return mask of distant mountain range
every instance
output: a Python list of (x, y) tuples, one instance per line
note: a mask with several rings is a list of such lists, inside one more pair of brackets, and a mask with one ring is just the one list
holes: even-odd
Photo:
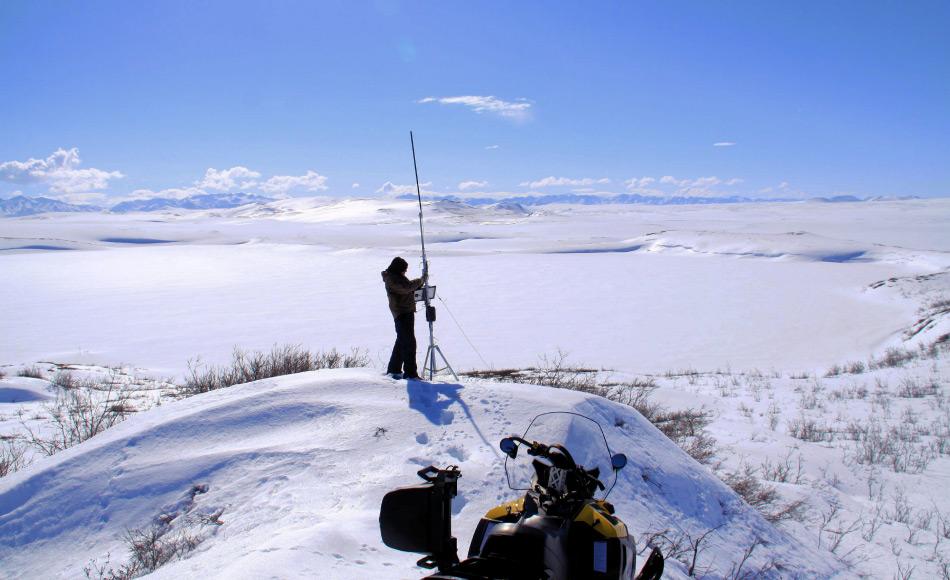
[[(238, 193), (202, 194), (180, 199), (170, 198), (154, 198), (121, 202), (108, 208), (89, 205), (78, 205), (43, 197), (27, 197), (22, 195), (7, 199), (0, 199), (0, 216), (18, 217), (51, 212), (108, 212), (115, 213), (148, 212), (178, 209), (191, 210), (228, 209), (251, 204), (265, 205), (277, 200), (259, 195), (239, 192)], [(571, 193), (530, 196), (515, 196), (500, 198), (426, 195), (427, 200), (456, 202), (474, 206), (497, 205), (501, 207), (515, 207), (563, 204), (597, 205), (614, 204), (676, 205), (782, 202), (798, 202), (807, 200), (788, 198), (751, 198), (739, 196), (713, 197), (676, 196), (670, 197), (646, 196), (635, 194), (596, 195)], [(914, 196), (895, 198), (861, 198), (850, 195), (812, 198), (806, 201), (833, 203), (918, 199)], [(415, 200), (415, 195), (401, 195), (396, 199)]]
[(276, 200), (267, 197), (245, 193), (225, 193), (221, 194), (206, 194), (191, 196), (183, 199), (165, 198), (154, 198), (122, 202), (113, 206), (110, 211), (114, 213), (145, 212), (173, 209), (203, 210), (210, 209), (226, 209), (254, 203), (265, 204)]
[[(800, 202), (804, 201), (833, 203), (848, 202), (856, 202), (901, 199), (919, 199), (914, 196), (898, 198), (877, 198), (869, 199), (848, 195), (842, 195), (830, 197), (818, 197), (805, 200), (798, 198), (752, 198), (740, 196), (703, 197), (699, 196), (647, 196), (635, 194), (598, 195), (570, 193), (566, 194), (552, 194), (536, 196), (514, 196), (502, 198), (482, 197), (472, 197), (462, 198), (453, 195), (437, 196), (427, 195), (428, 200), (452, 201), (473, 205), (516, 204), (523, 206), (561, 204), (595, 205), (618, 204), (671, 205), (719, 204), (784, 202)], [(415, 200), (417, 196), (410, 194), (398, 196), (398, 199)]]
[(9, 199), (0, 199), (0, 215), (10, 217), (17, 217), (49, 212), (90, 212), (101, 211), (101, 208), (89, 205), (77, 205), (43, 197), (28, 197), (20, 195)]
[(215, 209), (226, 209), (254, 203), (265, 204), (276, 200), (267, 197), (245, 193), (224, 193), (222, 194), (202, 194), (181, 199), (167, 198), (154, 198), (121, 202), (109, 208), (87, 205), (72, 204), (44, 197), (28, 197), (20, 195), (9, 199), (0, 199), (0, 216), (19, 217), (51, 212), (110, 212), (114, 213), (147, 212), (174, 209), (200, 210)]

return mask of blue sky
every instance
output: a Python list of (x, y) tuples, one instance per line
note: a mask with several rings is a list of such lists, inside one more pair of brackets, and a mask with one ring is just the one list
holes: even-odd
[(0, 8), (0, 194), (55, 195), (74, 200), (139, 197), (171, 189), (170, 194), (250, 190), (276, 195), (382, 195), (413, 182), (408, 132), (415, 131), (421, 178), (436, 192), (538, 192), (589, 191), (704, 195), (811, 196), (839, 194), (944, 196), (950, 188), (950, 2), (392, 2), (95, 1), (55, 2), (5, 0)]

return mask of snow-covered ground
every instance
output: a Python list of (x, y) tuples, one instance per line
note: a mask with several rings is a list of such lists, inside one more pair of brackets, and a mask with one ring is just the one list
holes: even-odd
[[(720, 442), (721, 472), (752, 466), (761, 479), (786, 457), (796, 469), (774, 485), (784, 501), (804, 500), (804, 519), (770, 526), (628, 409), (574, 392), (473, 381), (417, 389), (379, 378), (394, 334), (378, 274), (396, 254), (407, 258), (418, 273), (418, 207), (402, 201), (298, 199), (228, 210), (171, 213), (49, 215), (0, 221), (0, 371), (0, 434), (20, 434), (25, 425), (43, 428), (43, 398), (56, 396), (41, 379), (10, 378), (25, 366), (73, 365), (80, 372), (119, 366), (138, 391), (137, 408), (164, 401), (89, 441), (0, 480), (0, 575), (74, 578), (93, 559), (123, 560), (123, 531), (144, 526), (163, 512), (179, 513), (207, 538), (188, 558), (160, 569), (158, 575), (278, 576), (414, 577), (413, 557), (384, 549), (375, 526), (379, 498), (388, 488), (412, 481), (421, 463), (460, 463), (464, 472), (456, 529), (463, 553), (478, 514), (505, 494), (496, 439), (522, 429), (539, 409), (583, 409), (602, 418), (611, 443), (633, 460), (613, 496), (620, 514), (638, 534), (678, 525), (697, 533), (726, 521), (705, 553), (712, 573), (725, 574), (757, 534), (769, 542), (752, 558), (758, 566), (774, 558), (793, 576), (827, 576), (845, 569), (883, 579), (913, 568), (915, 577), (939, 577), (950, 552), (950, 501), (942, 491), (950, 479), (950, 462), (939, 442), (948, 417), (946, 351), (868, 370), (889, 349), (926, 347), (950, 331), (945, 302), (950, 295), (950, 200), (659, 207), (623, 206), (470, 207), (445, 201), (428, 205), (425, 225), (433, 279), (439, 290), (437, 336), (455, 369), (526, 367), (562, 349), (575, 364), (597, 368), (616, 379), (653, 378), (657, 400), (675, 408), (704, 406), (715, 414), (709, 430)], [(173, 402), (161, 396), (164, 379), (179, 383), (190, 358), (225, 363), (234, 347), (265, 349), (289, 342), (315, 349), (366, 348), (376, 371), (325, 371), (257, 383)], [(897, 438), (917, 460), (913, 468), (859, 461), (861, 425), (906, 430)], [(643, 484), (646, 472), (656, 473), (657, 486)], [(832, 554), (828, 544), (851, 527)], [(206, 521), (221, 509), (220, 525)]]
[(118, 565), (124, 555), (123, 530), (143, 527), (163, 517), (179, 530), (207, 538), (189, 558), (166, 565), (154, 576), (168, 578), (205, 576), (254, 578), (269, 577), (410, 578), (419, 576), (414, 557), (387, 549), (380, 543), (377, 522), (381, 498), (387, 489), (418, 482), (414, 471), (431, 464), (460, 464), (463, 471), (454, 527), (463, 554), (480, 515), (513, 493), (506, 489), (499, 438), (523, 430), (537, 412), (573, 409), (606, 425), (610, 447), (632, 458), (610, 498), (630, 524), (648, 521), (653, 528), (675, 526), (697, 533), (719, 526), (701, 565), (727, 569), (735, 562), (732, 553), (759, 538), (772, 546), (747, 564), (751, 570), (774, 558), (803, 575), (828, 575), (841, 567), (812, 546), (801, 546), (771, 526), (628, 407), (580, 393), (483, 382), (432, 385), (394, 381), (369, 370), (329, 370), (272, 379), (214, 392), (143, 413), (34, 467), (5, 478), (0, 496), (1, 554), (6, 572), (28, 578), (50, 576), (77, 577), (92, 558)]

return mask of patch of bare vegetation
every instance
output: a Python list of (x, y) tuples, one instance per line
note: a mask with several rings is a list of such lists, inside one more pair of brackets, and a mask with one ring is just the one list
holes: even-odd
[(45, 378), (43, 372), (36, 365), (29, 367), (22, 368), (17, 372), (17, 376), (22, 377), (41, 379)]
[(74, 381), (72, 388), (58, 390), (56, 400), (43, 404), (49, 419), (49, 429), (36, 430), (21, 419), (27, 442), (43, 454), (51, 455), (87, 440), (122, 421), (136, 410), (132, 402), (132, 393), (113, 382), (102, 383), (94, 379), (86, 379), (82, 381)]
[(687, 576), (696, 578), (713, 577), (734, 580), (747, 580), (773, 576), (776, 570), (781, 570), (782, 565), (772, 558), (766, 559), (758, 564), (753, 564), (753, 556), (757, 548), (765, 545), (763, 541), (757, 538), (740, 552), (736, 553), (735, 560), (731, 563), (728, 571), (715, 569), (713, 563), (707, 562), (704, 553), (712, 543), (713, 538), (720, 528), (716, 527), (696, 532), (667, 528), (660, 530), (649, 531), (641, 535), (638, 545), (642, 547), (638, 553), (643, 558), (655, 547), (661, 550), (667, 560), (676, 560), (685, 566)]
[(274, 377), (323, 369), (362, 367), (369, 365), (369, 359), (365, 352), (356, 348), (345, 354), (335, 350), (313, 352), (298, 345), (275, 346), (269, 351), (247, 351), (237, 348), (233, 351), (231, 364), (222, 366), (206, 366), (197, 358), (188, 361), (189, 374), (184, 385), (179, 388), (179, 396), (189, 396), (231, 386)]
[(555, 355), (551, 356), (544, 355), (540, 357), (539, 365), (520, 369), (506, 369), (476, 370), (462, 373), (464, 376), (506, 382), (544, 386), (573, 390), (597, 394), (601, 394), (603, 387), (598, 381), (599, 370), (590, 368), (570, 366), (567, 362), (567, 353), (559, 350)]
[(196, 497), (207, 492), (209, 487), (205, 484), (198, 484), (190, 489), (177, 509), (161, 513), (152, 524), (142, 528), (126, 531), (124, 538), (128, 553), (128, 561), (115, 567), (111, 565), (111, 555), (107, 555), (102, 563), (97, 559), (91, 560), (83, 569), (87, 579), (96, 580), (128, 580), (148, 575), (167, 563), (185, 558), (207, 538), (206, 530), (222, 525), (220, 517), (224, 511), (220, 509), (204, 512), (196, 511)]
[(737, 470), (719, 473), (719, 477), (748, 504), (764, 516), (767, 521), (774, 523), (785, 520), (791, 520), (802, 521), (805, 509), (804, 501), (798, 500), (788, 503), (783, 503), (775, 487), (764, 483), (758, 477), (754, 468), (747, 464), (742, 464)]
[(844, 374), (862, 374), (868, 369), (864, 362), (858, 361), (850, 361), (840, 365), (836, 364), (832, 365), (826, 372), (824, 377), (828, 378), (838, 376)]
[(590, 368), (567, 365), (567, 354), (559, 351), (554, 357), (541, 357), (540, 366), (521, 369), (485, 370), (465, 372), (464, 376), (508, 382), (514, 382), (574, 390), (597, 395), (634, 408), (688, 454), (701, 463), (710, 464), (716, 455), (716, 440), (705, 430), (712, 419), (711, 413), (705, 409), (672, 410), (652, 400), (651, 396), (658, 386), (653, 377), (638, 377), (626, 382), (600, 382), (600, 370)]
[(129, 552), (129, 560), (125, 563), (112, 568), (109, 556), (102, 562), (95, 560), (89, 563), (83, 570), (86, 578), (94, 580), (129, 580), (150, 574), (169, 562), (183, 558), (201, 543), (201, 537), (182, 532), (172, 534), (166, 533), (158, 526), (143, 529), (127, 531), (124, 539)]
[(21, 469), (28, 465), (28, 459), (26, 453), (26, 446), (16, 438), (4, 438), (0, 440), (0, 477), (3, 477)]

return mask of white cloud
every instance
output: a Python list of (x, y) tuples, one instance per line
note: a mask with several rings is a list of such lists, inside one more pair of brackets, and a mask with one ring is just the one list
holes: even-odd
[(317, 191), (327, 190), (328, 186), (326, 185), (327, 177), (319, 174), (309, 169), (304, 175), (298, 176), (272, 176), (264, 182), (259, 185), (259, 189), (267, 193), (274, 194), (285, 194), (294, 190)]
[[(387, 181), (379, 188), (374, 192), (386, 195), (395, 196), (409, 194), (416, 194), (417, 192), (415, 184), (402, 185), (394, 184), (390, 181)], [(427, 190), (424, 188), (431, 186), (432, 182), (425, 182), (420, 184), (423, 193), (435, 193)]]
[(722, 141), (724, 142), (717, 142), (712, 145), (715, 147), (731, 147), (736, 145), (736, 143), (734, 142)]
[(628, 189), (640, 189), (648, 187), (657, 181), (656, 178), (650, 177), (642, 177), (638, 178), (633, 178), (629, 179), (624, 182)]
[(688, 180), (678, 180), (672, 176), (667, 175), (663, 176), (659, 180), (661, 184), (672, 185), (680, 185), (684, 183), (688, 183)]
[(352, 189), (356, 189), (360, 187), (360, 183), (357, 182), (353, 182), (351, 186)]
[(624, 181), (627, 191), (643, 195), (664, 196), (676, 195), (681, 196), (692, 196), (713, 197), (727, 195), (732, 195), (736, 193), (729, 187), (742, 183), (742, 179), (737, 178), (723, 179), (716, 176), (707, 176), (695, 178), (677, 178), (673, 176), (667, 175), (659, 178), (649, 177), (632, 178)]
[(428, 97), (418, 100), (419, 104), (433, 103), (433, 102), (445, 105), (463, 105), (480, 114), (485, 112), (516, 120), (524, 120), (529, 117), (532, 104), (525, 99), (518, 99), (514, 102), (501, 100), (493, 96), (455, 96), (453, 97)]
[(526, 182), (519, 183), (520, 185), (532, 188), (540, 188), (556, 186), (588, 186), (598, 184), (607, 184), (611, 181), (607, 178), (586, 178), (574, 179), (570, 178), (549, 176), (536, 181)]
[(484, 188), (488, 185), (488, 181), (463, 181), (458, 184), (458, 190), (463, 191), (473, 189), (480, 189)]
[(26, 161), (9, 161), (0, 163), (0, 180), (23, 184), (47, 184), (51, 192), (64, 193), (78, 193), (107, 188), (111, 179), (119, 179), (124, 175), (117, 171), (106, 171), (94, 168), (79, 169), (81, 162), (78, 148), (64, 149), (60, 148), (47, 158), (43, 159), (30, 158)]
[(213, 168), (208, 168), (203, 179), (195, 184), (198, 188), (222, 191), (227, 191), (238, 187), (238, 180), (243, 180), (240, 184), (241, 188), (249, 189), (254, 187), (258, 184), (254, 180), (262, 176), (259, 172), (251, 170), (242, 166), (236, 166), (229, 169), (221, 170), (217, 170)]
[(628, 192), (642, 195), (659, 196), (664, 195), (664, 192), (655, 185), (657, 183), (657, 179), (653, 177), (645, 176), (646, 177), (631, 178), (623, 182)]
[(490, 145), (485, 147), (486, 150), (492, 150), (499, 149), (500, 147), (499, 145), (495, 144), (494, 145)]
[(704, 188), (719, 185), (722, 183), (722, 180), (717, 177), (713, 176), (707, 177), (701, 177), (687, 184), (688, 187)]

